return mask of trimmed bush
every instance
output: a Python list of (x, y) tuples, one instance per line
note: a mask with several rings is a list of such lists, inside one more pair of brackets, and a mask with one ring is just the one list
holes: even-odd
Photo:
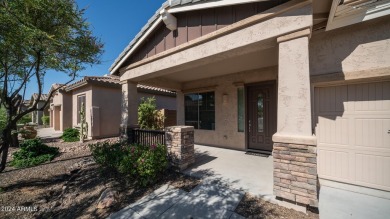
[(80, 140), (80, 134), (78, 129), (72, 128), (69, 128), (65, 129), (62, 136), (61, 135), (61, 139), (62, 139), (66, 142), (75, 142)]
[(42, 116), (42, 119), (41, 117), (43, 125), (49, 125), (50, 121), (50, 116)]
[(22, 143), (20, 145), (20, 150), (14, 153), (13, 156), (13, 160), (11, 161), (11, 165), (20, 168), (34, 166), (38, 165), (45, 162), (50, 161), (57, 155), (59, 154), (59, 152), (58, 148), (54, 147), (50, 147), (42, 143), (40, 139), (33, 139), (31, 140), (26, 140)]
[(115, 168), (114, 169), (118, 167), (124, 155), (121, 144), (117, 143), (111, 144), (107, 142), (101, 142), (94, 144), (90, 144), (89, 147), (96, 162), (97, 163), (105, 167), (111, 168)]
[(111, 144), (106, 142), (102, 143), (98, 143), (89, 145), (90, 148), (95, 161), (103, 167), (106, 168), (114, 169), (120, 173), (124, 174), (131, 178), (136, 180), (140, 185), (145, 186), (149, 185), (155, 182), (158, 178), (168, 167), (167, 150), (164, 145), (154, 145), (148, 146), (136, 145), (124, 146), (119, 143)]
[(159, 174), (163, 172), (167, 167), (168, 166), (167, 153), (166, 147), (163, 145), (153, 145), (151, 146), (150, 146), (149, 150), (144, 151), (138, 159), (137, 162), (137, 168), (138, 178), (141, 184), (141, 185), (145, 186), (155, 182)]

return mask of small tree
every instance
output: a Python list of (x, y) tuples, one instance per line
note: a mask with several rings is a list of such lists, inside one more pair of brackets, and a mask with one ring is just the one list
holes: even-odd
[(163, 123), (164, 117), (157, 109), (156, 101), (155, 97), (151, 97), (146, 99), (144, 98), (141, 99), (141, 103), (138, 108), (138, 125), (139, 123), (141, 129), (150, 129), (154, 130), (163, 129)]
[[(0, 104), (6, 111), (6, 124), (1, 134), (2, 142), (0, 149), (1, 160), (0, 165), (0, 172), (4, 170), (8, 155), (9, 145), (17, 145), (16, 126), (17, 122), (25, 115), (37, 110), (44, 110), (55, 92), (74, 80), (80, 70), (84, 69), (87, 64), (99, 63), (99, 59), (103, 45), (98, 38), (93, 36), (88, 24), (83, 17), (84, 10), (78, 8), (74, 0), (0, 0)], [(41, 99), (44, 78), (48, 72), (63, 72), (71, 78), (64, 85), (50, 91), (47, 100), (42, 107), (38, 107), (38, 103)], [(20, 107), (24, 97), (26, 86), (33, 79), (38, 91), (38, 96), (27, 110), (22, 111)]]

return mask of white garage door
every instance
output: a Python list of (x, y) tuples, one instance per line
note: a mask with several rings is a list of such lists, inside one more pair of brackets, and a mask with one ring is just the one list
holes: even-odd
[(321, 87), (315, 88), (315, 100), (316, 132), (318, 144), (318, 174), (320, 178), (327, 179), (359, 185), (384, 190), (390, 191), (390, 81), (377, 82)]

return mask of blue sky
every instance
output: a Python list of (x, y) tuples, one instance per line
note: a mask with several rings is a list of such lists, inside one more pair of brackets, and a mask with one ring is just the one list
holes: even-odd
[[(77, 3), (80, 8), (87, 8), (86, 12), (84, 16), (90, 24), (95, 36), (100, 37), (104, 45), (104, 52), (101, 58), (101, 64), (97, 65), (89, 66), (83, 71), (79, 73), (79, 79), (83, 76), (92, 76), (90, 75), (102, 76), (109, 73), (108, 70), (111, 65), (118, 56), (139, 31), (147, 22), (152, 15), (158, 10), (165, 0), (142, 0), (138, 1), (132, 0), (115, 0), (111, 1), (103, 0), (77, 0)], [(44, 80), (44, 93), (48, 93), (50, 86), (54, 83), (65, 83), (70, 78), (63, 73), (59, 72), (48, 72)], [(31, 82), (26, 91), (25, 99), (29, 99), (33, 93), (37, 92), (38, 88), (36, 83)]]

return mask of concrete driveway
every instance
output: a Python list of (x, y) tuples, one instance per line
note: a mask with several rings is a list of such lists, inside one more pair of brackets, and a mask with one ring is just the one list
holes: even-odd
[(43, 139), (54, 138), (58, 138), (62, 136), (62, 132), (60, 131), (56, 131), (52, 128), (41, 128), (37, 129), (37, 137), (39, 137)]

